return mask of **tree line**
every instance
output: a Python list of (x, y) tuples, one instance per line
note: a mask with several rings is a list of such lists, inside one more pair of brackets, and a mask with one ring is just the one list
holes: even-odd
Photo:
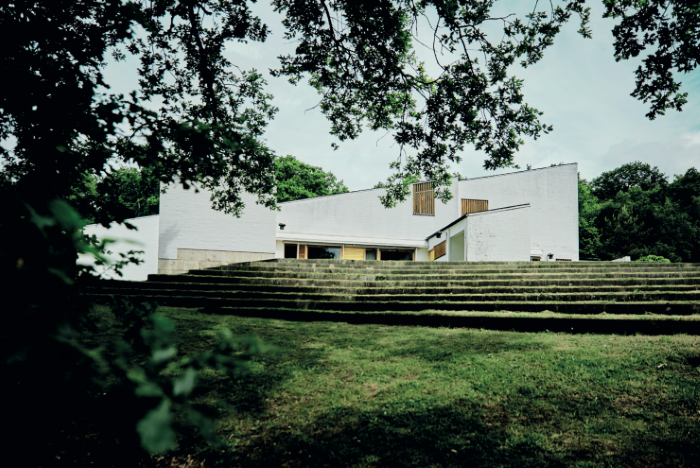
[(581, 259), (594, 259), (609, 260), (629, 255), (634, 260), (652, 255), (666, 258), (674, 262), (700, 262), (700, 173), (693, 166), (683, 174), (674, 176), (672, 180), (657, 168), (638, 161), (623, 165), (588, 181), (580, 178), (578, 183), (579, 209), (579, 246)]

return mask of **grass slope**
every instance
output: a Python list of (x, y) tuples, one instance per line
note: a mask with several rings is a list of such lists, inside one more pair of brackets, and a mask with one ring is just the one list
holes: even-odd
[[(223, 450), (207, 451), (194, 439), (182, 440), (180, 456), (196, 453), (205, 466), (268, 467), (382, 467), (397, 466), (434, 467), (480, 466), (509, 467), (548, 466), (683, 467), (698, 466), (700, 455), (700, 339), (695, 336), (621, 336), (530, 333), (318, 322), (308, 323), (203, 314), (193, 309), (161, 308), (176, 324), (181, 354), (203, 350), (213, 342), (213, 330), (224, 326), (239, 334), (256, 334), (279, 350), (254, 359), (250, 373), (233, 381), (213, 371), (205, 373), (195, 395), (199, 402), (220, 407), (217, 429), (227, 443)], [(107, 312), (102, 333), (90, 338), (98, 342), (111, 337)], [(159, 460), (156, 466), (176, 466), (173, 460)]]

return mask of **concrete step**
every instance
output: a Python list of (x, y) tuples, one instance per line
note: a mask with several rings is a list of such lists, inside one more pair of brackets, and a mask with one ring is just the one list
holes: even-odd
[[(238, 291), (296, 293), (315, 294), (339, 294), (343, 295), (354, 294), (370, 295), (383, 294), (435, 294), (437, 288), (431, 287), (384, 287), (368, 288), (364, 287), (306, 286), (286, 286), (259, 284), (225, 283), (165, 282), (157, 282), (153, 281), (145, 282), (112, 280), (103, 282), (101, 287), (113, 290), (115, 294), (123, 289), (176, 290), (228, 291), (234, 289)], [(614, 286), (509, 286), (465, 287), (456, 286), (440, 288), (440, 294), (488, 294), (495, 293), (518, 294), (584, 293), (601, 293), (606, 292), (617, 293), (681, 292), (700, 291), (700, 281), (698, 284), (640, 285)]]
[[(700, 313), (700, 303), (696, 301), (650, 301), (628, 302), (594, 301), (561, 302), (535, 301), (528, 302), (520, 301), (482, 301), (478, 302), (418, 301), (340, 301), (288, 300), (220, 298), (201, 296), (140, 295), (125, 295), (135, 301), (152, 301), (162, 305), (177, 307), (216, 307), (292, 309), (327, 311), (351, 311), (356, 312), (379, 311), (413, 311), (436, 310), (469, 311), (503, 311), (540, 312), (545, 310), (563, 313), (580, 314), (612, 313), (617, 314), (636, 314), (652, 313), (664, 315), (685, 315)], [(96, 301), (112, 296), (99, 294), (86, 294)]]
[(340, 302), (344, 301), (365, 302), (386, 302), (390, 301), (403, 302), (479, 302), (487, 301), (524, 302), (553, 302), (607, 301), (622, 302), (659, 301), (700, 301), (700, 291), (684, 292), (645, 292), (641, 293), (627, 292), (592, 292), (574, 293), (566, 292), (529, 294), (517, 293), (483, 293), (461, 294), (438, 293), (416, 294), (340, 294), (336, 292), (323, 294), (315, 293), (295, 293), (228, 290), (198, 290), (176, 289), (171, 290), (130, 288), (104, 288), (100, 290), (87, 290), (96, 294), (116, 294), (125, 296), (154, 295), (177, 297), (202, 297), (225, 298), (267, 300), (314, 301), (325, 302)]
[(700, 268), (666, 269), (644, 268), (645, 267), (619, 269), (603, 268), (578, 268), (532, 269), (515, 268), (491, 269), (484, 268), (476, 269), (445, 268), (435, 269), (398, 269), (349, 268), (339, 267), (332, 268), (324, 267), (309, 267), (302, 265), (287, 266), (283, 265), (268, 265), (264, 265), (225, 269), (190, 270), (191, 274), (218, 276), (226, 275), (245, 276), (262, 276), (273, 273), (289, 275), (310, 274), (390, 275), (481, 275), (492, 274), (496, 275), (511, 274), (596, 274), (602, 276), (618, 273), (629, 274), (637, 273), (644, 274), (650, 274), (654, 273), (663, 274), (682, 272), (687, 273), (693, 272), (700, 277)]
[(677, 334), (700, 335), (700, 321), (694, 316), (671, 316), (645, 315), (644, 318), (609, 315), (582, 315), (577, 317), (561, 314), (539, 314), (525, 317), (514, 314), (475, 313), (457, 314), (453, 312), (433, 311), (418, 313), (375, 312), (371, 313), (324, 312), (294, 309), (283, 309), (209, 307), (198, 309), (204, 313), (234, 315), (238, 316), (310, 322), (314, 321), (333, 322), (343, 322), (353, 324), (370, 324), (462, 328), (471, 328), (510, 331), (515, 330), (522, 332), (555, 332), (573, 334), (612, 334), (627, 335), (634, 334), (657, 335), (673, 335)]
[(292, 268), (296, 266), (311, 266), (323, 268), (332, 268), (336, 267), (364, 269), (396, 269), (440, 269), (444, 268), (477, 269), (483, 268), (492, 269), (509, 268), (540, 269), (573, 268), (611, 268), (615, 269), (636, 268), (640, 266), (662, 269), (676, 269), (699, 268), (700, 263), (667, 263), (645, 262), (503, 262), (426, 262), (378, 261), (337, 260), (321, 260), (275, 259), (265, 261), (241, 263), (224, 266), (218, 268), (238, 269), (253, 266), (262, 268), (280, 266)]
[(393, 288), (420, 287), (437, 289), (455, 287), (511, 287), (515, 286), (532, 287), (563, 286), (584, 286), (588, 287), (603, 286), (619, 286), (694, 285), (700, 285), (700, 277), (665, 278), (600, 278), (590, 279), (574, 277), (568, 277), (564, 279), (542, 278), (529, 279), (521, 278), (514, 280), (493, 276), (488, 279), (428, 280), (376, 281), (374, 276), (370, 276), (371, 280), (348, 279), (342, 275), (338, 278), (327, 279), (305, 278), (270, 278), (187, 275), (149, 275), (147, 281), (181, 283), (204, 283), (257, 285), (299, 287), (340, 287)]
[(587, 279), (630, 278), (679, 278), (700, 277), (700, 272), (688, 271), (646, 272), (623, 272), (569, 273), (547, 272), (500, 273), (484, 274), (475, 272), (465, 273), (449, 273), (435, 272), (428, 274), (423, 273), (391, 274), (382, 275), (371, 273), (330, 273), (271, 271), (219, 271), (193, 270), (189, 273), (198, 276), (250, 278), (289, 279), (287, 278), (328, 280), (333, 279), (371, 281), (415, 281), (419, 280), (432, 281), (450, 281), (509, 280), (516, 280)]
[(295, 263), (254, 262), (242, 264), (236, 264), (207, 269), (206, 271), (292, 271), (355, 272), (359, 270), (365, 272), (373, 272), (378, 271), (382, 274), (404, 274), (408, 271), (445, 272), (477, 271), (481, 273), (490, 272), (501, 273), (507, 271), (558, 271), (562, 272), (601, 271), (671, 271), (679, 270), (691, 271), (700, 271), (700, 264), (662, 264), (634, 262), (606, 264), (600, 262), (585, 264), (577, 262), (559, 262), (555, 266), (555, 262), (517, 262), (499, 264), (484, 262), (372, 262), (332, 263), (328, 264), (309, 261)]

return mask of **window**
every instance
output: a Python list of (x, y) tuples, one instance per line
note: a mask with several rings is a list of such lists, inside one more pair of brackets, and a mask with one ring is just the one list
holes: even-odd
[(284, 247), (284, 258), (297, 258), (297, 244), (285, 244)]
[(371, 261), (377, 260), (377, 250), (375, 249), (368, 249), (366, 250), (365, 259), (368, 260), (373, 260)]
[(413, 251), (407, 250), (386, 250), (382, 249), (380, 258), (383, 262), (384, 260), (391, 261), (413, 261)]
[(413, 184), (413, 215), (427, 215), (434, 216), (435, 214), (434, 192), (433, 187), (431, 182), (424, 183), (419, 183)]
[(308, 259), (341, 259), (340, 253), (341, 249), (340, 247), (310, 246), (308, 246)]
[(486, 211), (488, 210), (488, 200), (470, 199), (461, 199), (461, 213), (462, 215), (479, 212)]

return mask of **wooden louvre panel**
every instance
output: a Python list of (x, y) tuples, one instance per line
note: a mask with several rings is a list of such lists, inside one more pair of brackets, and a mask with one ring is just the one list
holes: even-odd
[(356, 247), (344, 247), (344, 258), (348, 260), (365, 260), (365, 249)]
[(431, 182), (426, 182), (424, 183), (419, 183), (413, 184), (413, 215), (435, 215), (435, 207), (433, 186)]
[(307, 257), (307, 250), (306, 245), (302, 244), (299, 244), (299, 251), (298, 258), (301, 259), (306, 259)]
[(430, 260), (433, 261), (445, 255), (446, 255), (447, 247), (446, 241), (443, 241), (443, 242), (437, 245), (432, 249), (431, 249), (429, 253), (430, 257)]
[(461, 213), (462, 215), (479, 212), (486, 211), (488, 210), (488, 200), (468, 199), (461, 199)]

